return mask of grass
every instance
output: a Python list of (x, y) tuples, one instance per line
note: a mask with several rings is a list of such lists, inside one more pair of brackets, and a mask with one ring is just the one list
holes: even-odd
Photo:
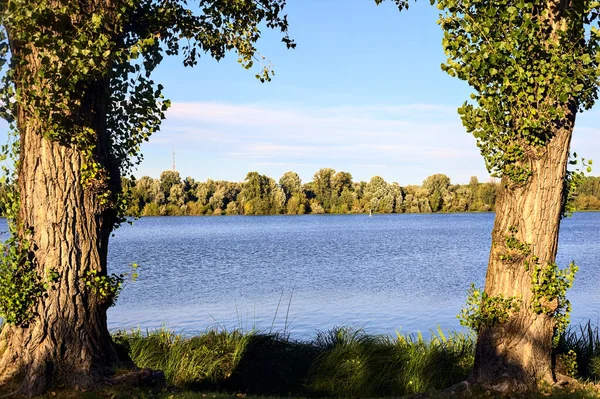
[[(577, 368), (575, 371), (577, 376), (584, 380), (596, 382), (600, 381), (600, 332), (598, 326), (593, 326), (589, 320), (587, 323), (575, 326), (571, 326), (562, 334), (556, 351), (561, 354), (565, 354), (572, 350), (576, 355), (576, 364)], [(558, 366), (563, 366), (559, 363)]]
[(371, 336), (362, 331), (348, 328), (337, 328), (330, 331), (318, 333), (313, 341), (297, 341), (280, 334), (242, 333), (238, 331), (209, 331), (201, 336), (185, 337), (164, 329), (146, 333), (136, 332), (116, 335), (115, 340), (123, 345), (137, 366), (163, 370), (169, 384), (185, 389), (203, 389), (271, 395), (323, 397), (373, 397), (396, 396), (442, 389), (467, 378), (473, 361), (474, 341), (472, 336), (456, 333), (445, 336), (440, 330), (426, 340), (421, 335)]
[[(452, 332), (446, 335), (439, 329), (426, 339), (421, 334), (388, 336), (366, 334), (362, 329), (336, 328), (329, 331), (318, 333), (312, 341), (291, 340), (287, 334), (267, 334), (255, 332), (212, 330), (198, 336), (186, 337), (165, 329), (143, 333), (139, 331), (117, 334), (114, 339), (125, 348), (138, 366), (164, 370), (169, 385), (185, 390), (202, 390), (225, 392), (241, 392), (245, 394), (311, 397), (396, 397), (425, 392), (437, 392), (467, 378), (473, 364), (475, 340), (473, 334)], [(589, 322), (582, 325), (570, 327), (561, 337), (557, 350), (557, 368), (563, 373), (573, 372), (582, 381), (595, 382), (600, 380), (600, 330)], [(578, 392), (554, 392), (555, 397), (578, 397)], [(597, 397), (584, 390), (584, 397)], [(569, 358), (576, 362), (569, 368)], [(564, 356), (572, 351), (576, 357)]]
[[(354, 398), (412, 397), (436, 399), (448, 397), (442, 390), (467, 378), (472, 367), (475, 342), (473, 334), (455, 333), (445, 334), (439, 329), (426, 339), (421, 334), (388, 336), (370, 335), (359, 329), (337, 328), (319, 333), (312, 341), (291, 340), (287, 334), (213, 330), (197, 336), (184, 336), (165, 329), (148, 332), (137, 331), (114, 334), (115, 342), (127, 351), (137, 366), (164, 370), (169, 388), (157, 391), (121, 386), (110, 387), (92, 392), (75, 392), (71, 391), (48, 393), (42, 398), (87, 399), (232, 399), (343, 397)], [(600, 330), (589, 322), (568, 329), (561, 337), (557, 349), (558, 369), (569, 366), (560, 363), (563, 355), (574, 352), (576, 362), (574, 369), (580, 382), (577, 387), (549, 388), (525, 396), (532, 399), (553, 398), (575, 399), (600, 398), (599, 387), (593, 383), (600, 381)], [(478, 399), (497, 398), (506, 399), (519, 396), (503, 396), (482, 389), (457, 397)]]
[(311, 391), (319, 395), (341, 397), (367, 397), (400, 396), (408, 394), (442, 389), (465, 379), (469, 374), (473, 359), (474, 341), (470, 335), (458, 334), (454, 333), (447, 337), (440, 331), (432, 335), (431, 340), (426, 340), (419, 334), (415, 336), (406, 336), (398, 335), (393, 338), (386, 336), (369, 336), (360, 331), (339, 329), (319, 334), (313, 344), (321, 352), (310, 367), (307, 384)]

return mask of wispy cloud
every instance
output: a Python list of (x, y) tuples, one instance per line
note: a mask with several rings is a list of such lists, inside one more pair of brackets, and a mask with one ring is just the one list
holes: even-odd
[[(432, 173), (448, 173), (454, 180), (466, 181), (470, 175), (487, 176), (473, 137), (465, 133), (454, 107), (435, 104), (404, 104), (391, 106), (357, 105), (319, 108), (304, 104), (240, 104), (209, 102), (189, 103), (174, 103), (168, 114), (163, 128), (147, 147), (150, 153), (160, 148), (173, 147), (180, 153), (178, 167), (187, 175), (240, 180), (249, 170), (258, 170), (276, 178), (286, 170), (296, 170), (307, 181), (318, 168), (331, 167), (353, 173), (356, 179), (367, 179), (377, 173), (389, 180), (417, 183)], [(199, 174), (194, 168), (203, 169)]]

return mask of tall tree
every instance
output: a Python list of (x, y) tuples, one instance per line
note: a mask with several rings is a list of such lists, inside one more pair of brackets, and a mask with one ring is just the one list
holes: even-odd
[(369, 201), (364, 211), (371, 211), (381, 213), (392, 213), (395, 205), (395, 197), (391, 187), (381, 176), (373, 176), (370, 180), (365, 189), (365, 198), (369, 200)]
[[(108, 275), (106, 261), (109, 235), (123, 213), (120, 176), (128, 173), (138, 158), (140, 144), (158, 129), (169, 102), (162, 100), (161, 86), (152, 81), (151, 74), (164, 55), (181, 54), (186, 67), (196, 65), (201, 53), (220, 60), (228, 50), (236, 51), (243, 66), (250, 68), (255, 58), (255, 42), (260, 38), (262, 25), (283, 31), (283, 40), (290, 48), (294, 45), (287, 35), (287, 19), (281, 14), (286, 0), (251, 0), (239, 1), (197, 0), (198, 8), (191, 9), (185, 0), (112, 0), (1, 0), (0, 19), (8, 38), (0, 46), (0, 53), (10, 58), (1, 88), (0, 114), (15, 127), (16, 183), (11, 198), (12, 237), (6, 244), (0, 264), (0, 310), (5, 322), (0, 338), (0, 386), (13, 388), (27, 395), (38, 394), (54, 384), (88, 387), (106, 378), (117, 360), (107, 327), (106, 313), (118, 288), (118, 279)], [(267, 68), (257, 75), (262, 80), (269, 80), (272, 73)]]
[(316, 200), (323, 208), (325, 212), (330, 212), (332, 195), (333, 194), (332, 179), (335, 174), (335, 170), (328, 168), (321, 168), (313, 175), (312, 189), (315, 195)]
[[(472, 380), (497, 390), (521, 390), (534, 386), (541, 381), (553, 382), (552, 357), (553, 337), (565, 327), (570, 306), (564, 295), (577, 269), (574, 265), (562, 270), (555, 264), (560, 221), (575, 174), (568, 172), (570, 143), (577, 113), (592, 107), (597, 98), (600, 79), (600, 34), (598, 27), (600, 3), (589, 0), (433, 0), (442, 11), (439, 22), (444, 32), (443, 46), (449, 60), (441, 67), (451, 75), (466, 81), (474, 90), (471, 99), (458, 110), (464, 125), (476, 138), (489, 171), (502, 178), (496, 205), (496, 213), (484, 295), (470, 303), (477, 303), (468, 316), (479, 333)], [(407, 7), (408, 1), (396, 0), (401, 9)]]
[(246, 177), (243, 188), (239, 194), (244, 210), (244, 214), (249, 215), (261, 215), (278, 214), (283, 211), (286, 197), (282, 188), (278, 186), (275, 180), (265, 175), (262, 175), (257, 172), (249, 172)]
[(444, 196), (446, 196), (448, 192), (448, 188), (450, 187), (450, 178), (443, 174), (435, 174), (428, 177), (423, 183), (423, 188), (429, 191), (429, 200), (432, 211), (436, 212), (442, 209), (443, 202)]
[(286, 200), (288, 200), (294, 195), (298, 194), (302, 192), (302, 186), (301, 179), (296, 172), (288, 171), (282, 175), (282, 176), (279, 180), (279, 185), (283, 190), (286, 196)]
[(333, 191), (336, 195), (340, 195), (345, 188), (351, 191), (353, 184), (353, 179), (351, 173), (341, 171), (336, 173), (331, 178), (331, 184)]
[(170, 193), (173, 186), (177, 185), (181, 182), (181, 178), (179, 172), (167, 170), (162, 172), (160, 176), (160, 181), (161, 189), (164, 194), (166, 199), (169, 200)]

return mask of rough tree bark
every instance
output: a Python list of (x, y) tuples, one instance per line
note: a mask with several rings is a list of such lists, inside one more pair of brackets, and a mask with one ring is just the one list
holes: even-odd
[[(526, 259), (517, 255), (512, 261), (502, 260), (500, 256), (507, 253), (506, 238), (513, 234), (520, 242), (530, 244), (531, 256), (537, 256), (539, 265), (543, 266), (554, 262), (556, 257), (562, 207), (563, 189), (569, 157), (569, 150), (576, 110), (572, 109), (570, 120), (557, 130), (548, 144), (537, 154), (532, 152), (531, 170), (532, 174), (525, 186), (513, 188), (507, 176), (503, 178), (496, 204), (496, 215), (492, 236), (492, 243), (484, 291), (490, 296), (518, 297), (522, 300), (520, 309), (507, 323), (483, 327), (479, 332), (476, 350), (474, 370), (471, 378), (477, 383), (501, 391), (522, 391), (533, 387), (541, 381), (554, 382), (552, 365), (552, 343), (555, 321), (551, 316), (533, 311), (532, 272), (533, 266), (528, 269), (524, 263)], [(555, 301), (543, 304), (549, 310), (555, 310), (559, 304)]]
[[(69, 144), (45, 138), (43, 121), (33, 120), (25, 109), (17, 108), (17, 124), (20, 136), (20, 161), (18, 169), (18, 189), (21, 201), (19, 215), (20, 229), (32, 231), (30, 240), (33, 245), (31, 256), (39, 275), (44, 276), (51, 267), (59, 273), (55, 288), (47, 290), (47, 297), (40, 299), (35, 305), (36, 316), (27, 326), (5, 325), (0, 336), (0, 386), (16, 390), (25, 395), (37, 395), (52, 386), (65, 385), (86, 388), (94, 385), (105, 377), (118, 359), (107, 327), (106, 306), (80, 279), (89, 271), (96, 270), (101, 276), (107, 273), (107, 245), (116, 214), (98, 198), (98, 194), (107, 190), (120, 191), (119, 171), (111, 157), (106, 125), (108, 94), (108, 78), (84, 87), (85, 93), (79, 121), (82, 126), (92, 128), (95, 133), (96, 159), (106, 169), (106, 175), (85, 188), (82, 184), (81, 165), (85, 161), (80, 151)], [(16, 74), (33, 73), (38, 64), (37, 53), (34, 48), (28, 58), (29, 62), (19, 67)], [(18, 54), (22, 49), (22, 44), (11, 41), (11, 53)]]

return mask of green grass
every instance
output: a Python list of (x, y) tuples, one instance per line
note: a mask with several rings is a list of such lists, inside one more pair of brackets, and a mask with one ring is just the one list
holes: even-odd
[[(467, 378), (473, 364), (475, 341), (473, 334), (454, 332), (446, 335), (439, 329), (426, 339), (421, 334), (388, 336), (366, 334), (362, 329), (336, 328), (325, 332), (319, 332), (312, 341), (291, 340), (287, 334), (267, 334), (255, 332), (212, 330), (198, 336), (186, 337), (165, 329), (143, 333), (139, 331), (115, 334), (115, 339), (129, 354), (137, 366), (163, 370), (170, 386), (189, 392), (181, 395), (195, 395), (190, 391), (228, 392), (249, 394), (306, 397), (396, 397), (425, 392), (435, 393)], [(557, 350), (559, 371), (564, 373), (561, 355), (573, 350), (576, 354), (576, 373), (580, 380), (594, 382), (600, 380), (600, 330), (589, 323), (568, 328), (561, 337)], [(553, 397), (596, 397), (585, 391), (555, 393)], [(173, 393), (173, 398), (188, 397)]]
[[(164, 370), (169, 389), (155, 391), (127, 386), (108, 387), (92, 392), (65, 391), (45, 394), (42, 398), (87, 399), (216, 399), (306, 398), (325, 397), (358, 398), (410, 397), (417, 393), (425, 393), (415, 397), (435, 399), (446, 398), (444, 389), (467, 378), (473, 364), (475, 341), (473, 334), (432, 332), (429, 338), (424, 338), (421, 334), (388, 336), (366, 334), (362, 329), (338, 328), (319, 333), (311, 341), (292, 340), (285, 334), (214, 330), (195, 336), (182, 336), (166, 329), (147, 332), (136, 331), (114, 334), (115, 342), (127, 351), (137, 366)], [(582, 383), (575, 387), (544, 389), (524, 396), (502, 395), (484, 390), (476, 390), (456, 397), (476, 399), (508, 398), (600, 399), (599, 388), (594, 382), (600, 380), (600, 330), (590, 323), (570, 327), (561, 337), (557, 350), (557, 354), (576, 353), (577, 376)]]
[(576, 326), (570, 326), (561, 336), (557, 349), (557, 353), (567, 353), (571, 350), (576, 353), (577, 371), (577, 376), (586, 380), (596, 382), (600, 381), (600, 332), (598, 326), (593, 326), (589, 320), (587, 323)]
[(339, 329), (319, 334), (312, 344), (320, 350), (320, 354), (310, 368), (307, 383), (313, 393), (324, 396), (347, 397), (366, 397), (399, 396), (413, 393), (440, 390), (467, 378), (473, 361), (474, 341), (470, 335), (453, 333), (447, 338), (440, 330), (427, 341), (420, 334), (416, 336), (369, 336), (360, 331)]
[(185, 337), (164, 329), (145, 333), (137, 332), (116, 334), (115, 340), (127, 350), (136, 365), (164, 371), (169, 384), (185, 389), (203, 389), (271, 395), (284, 395), (344, 397), (370, 397), (399, 396), (413, 393), (439, 390), (465, 379), (468, 375), (473, 361), (474, 343), (473, 336), (455, 333), (446, 336), (440, 331), (425, 340), (420, 334), (415, 336), (371, 336), (361, 330), (338, 328), (327, 332), (320, 332), (313, 341), (297, 341), (280, 334), (242, 333), (238, 331), (210, 331), (199, 336)]

